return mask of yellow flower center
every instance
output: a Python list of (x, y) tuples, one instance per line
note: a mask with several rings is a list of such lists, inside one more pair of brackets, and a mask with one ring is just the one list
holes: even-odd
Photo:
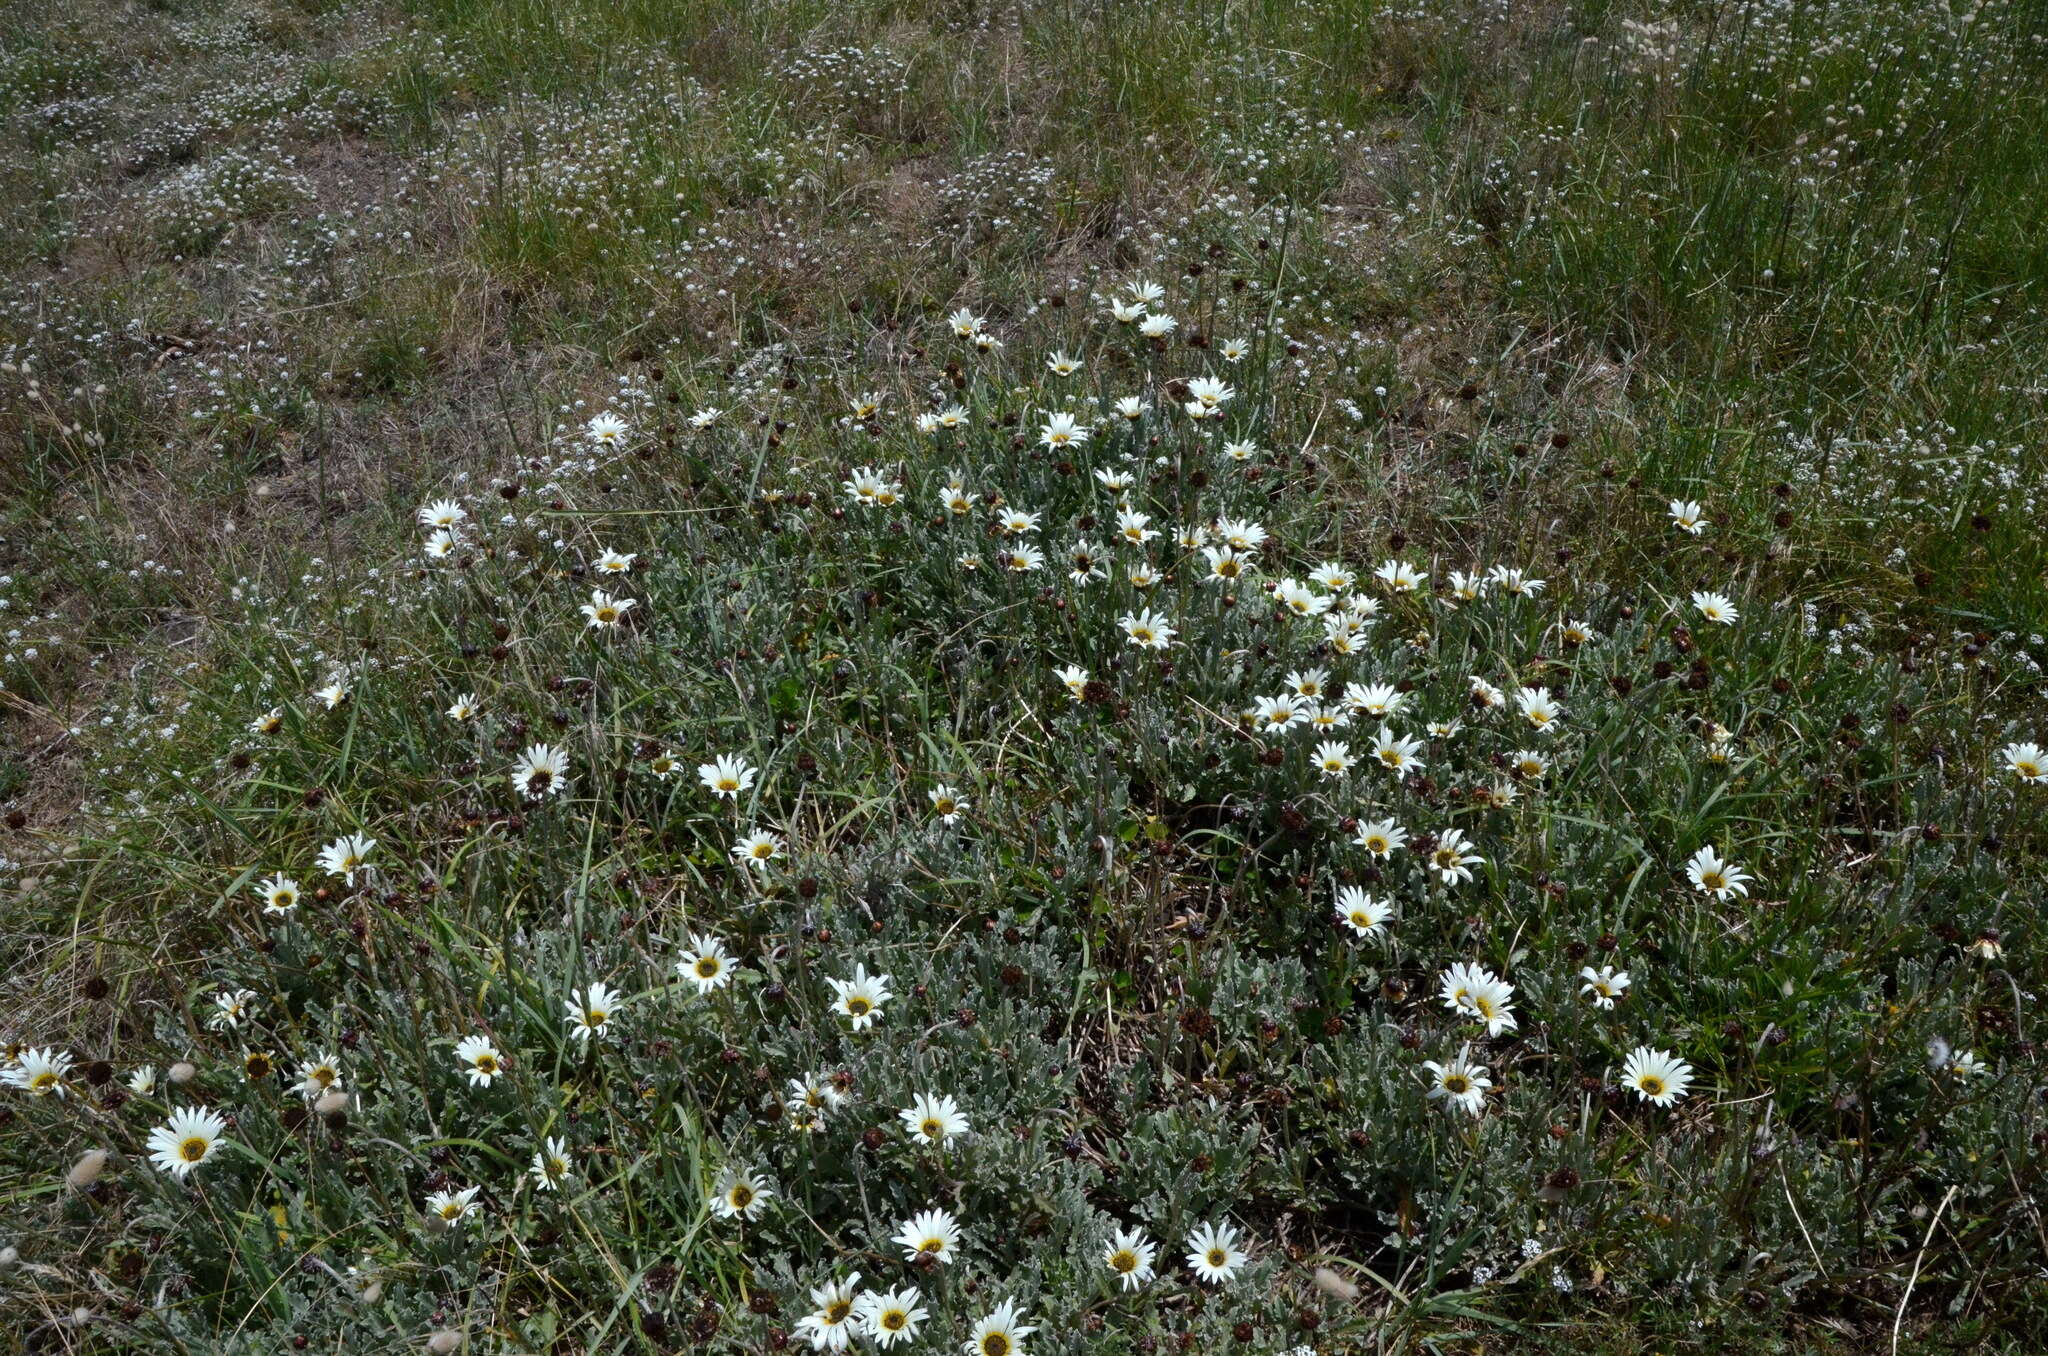
[(492, 1055), (477, 1055), (474, 1066), (477, 1071), (487, 1074), (494, 1074), (497, 1069), (497, 1061)]
[(754, 1199), (754, 1192), (746, 1185), (742, 1184), (733, 1187), (729, 1195), (730, 1204), (737, 1210), (743, 1210), (750, 1206)]
[(720, 963), (716, 958), (707, 956), (699, 959), (695, 966), (695, 971), (698, 977), (706, 979), (714, 978), (720, 973), (721, 967)]
[(1009, 1356), (1011, 1345), (1009, 1338), (1003, 1333), (990, 1333), (984, 1337), (981, 1346), (982, 1356)]
[(837, 1324), (845, 1320), (853, 1307), (849, 1301), (837, 1300), (826, 1307), (824, 1314), (826, 1322), (830, 1324)]
[(871, 1003), (867, 999), (858, 996), (847, 999), (846, 1007), (849, 1014), (856, 1017), (866, 1015), (871, 1009)]
[(1467, 1076), (1454, 1074), (1445, 1077), (1442, 1086), (1448, 1092), (1455, 1094), (1462, 1094), (1468, 1091), (1471, 1085)]
[(46, 1071), (35, 1076), (30, 1085), (32, 1092), (41, 1095), (46, 1095), (57, 1086), (60, 1077), (55, 1072)]
[(1212, 1248), (1207, 1254), (1207, 1260), (1210, 1267), (1221, 1268), (1228, 1262), (1228, 1255), (1222, 1248)]
[(181, 1142), (178, 1152), (181, 1160), (188, 1163), (198, 1163), (205, 1157), (209, 1146), (209, 1141), (203, 1137), (191, 1136)]
[(882, 1312), (879, 1319), (879, 1326), (890, 1331), (900, 1331), (907, 1325), (908, 1317), (904, 1311), (896, 1309), (890, 1309)]
[(1643, 1092), (1652, 1096), (1662, 1095), (1665, 1089), (1665, 1085), (1662, 1079), (1651, 1075), (1643, 1077), (1640, 1081), (1640, 1086)]
[(1137, 1259), (1132, 1251), (1125, 1249), (1114, 1253), (1110, 1259), (1110, 1265), (1113, 1270), (1120, 1273), (1129, 1273), (1135, 1271), (1137, 1267)]

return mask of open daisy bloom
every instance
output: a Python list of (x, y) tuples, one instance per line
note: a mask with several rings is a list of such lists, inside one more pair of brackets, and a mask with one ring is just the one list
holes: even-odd
[(883, 1006), (891, 996), (888, 989), (889, 975), (869, 975), (858, 962), (852, 980), (827, 979), (836, 996), (833, 1010), (850, 1019), (853, 1031), (863, 1031), (879, 1017)]
[(1713, 847), (1706, 846), (1699, 849), (1689, 861), (1686, 869), (1688, 878), (1696, 888), (1718, 899), (1748, 895), (1748, 882), (1753, 878), (1741, 868), (1721, 857)]
[(1485, 1066), (1471, 1063), (1468, 1051), (1461, 1051), (1457, 1057), (1445, 1063), (1426, 1061), (1423, 1066), (1432, 1077), (1428, 1097), (1443, 1102), (1447, 1110), (1460, 1110), (1476, 1117), (1483, 1112), (1485, 1093), (1493, 1087)]
[(848, 1349), (855, 1328), (856, 1294), (861, 1274), (855, 1272), (843, 1281), (834, 1281), (810, 1291), (814, 1310), (798, 1321), (797, 1332), (809, 1340), (814, 1350), (839, 1352)]
[(730, 960), (720, 939), (704, 934), (691, 934), (691, 945), (678, 960), (675, 968), (680, 975), (694, 983), (698, 993), (705, 994), (724, 987), (731, 981)]
[(478, 1034), (473, 1034), (462, 1039), (454, 1048), (454, 1056), (473, 1087), (487, 1087), (505, 1070), (503, 1056), (488, 1037)]
[(1666, 1108), (1685, 1095), (1694, 1073), (1691, 1067), (1668, 1052), (1645, 1046), (1638, 1046), (1628, 1055), (1621, 1080), (1622, 1085), (1633, 1090), (1644, 1100)]
[(709, 1202), (713, 1212), (721, 1218), (747, 1220), (756, 1219), (765, 1209), (773, 1193), (766, 1181), (751, 1170), (735, 1168), (729, 1171), (712, 1193)]
[(1201, 1225), (1191, 1232), (1186, 1241), (1186, 1263), (1201, 1281), (1214, 1285), (1229, 1281), (1247, 1260), (1247, 1255), (1238, 1245), (1239, 1236), (1234, 1227), (1225, 1222), (1209, 1222)]
[(968, 1132), (970, 1124), (951, 1096), (937, 1096), (919, 1093), (912, 1106), (899, 1112), (899, 1117), (912, 1137), (932, 1144), (949, 1145), (953, 1139)]
[(536, 743), (526, 747), (514, 764), (509, 778), (525, 799), (540, 799), (559, 794), (565, 785), (569, 759), (565, 752), (546, 743)]
[(1037, 1329), (1021, 1322), (1014, 1301), (1006, 1299), (990, 1314), (977, 1322), (970, 1338), (962, 1347), (968, 1356), (1019, 1356), (1024, 1350), (1024, 1339)]
[(1380, 935), (1395, 912), (1391, 901), (1379, 900), (1358, 886), (1344, 886), (1338, 890), (1335, 907), (1336, 917), (1353, 931), (1357, 937), (1366, 938)]
[(0, 1076), (1, 1081), (39, 1097), (68, 1095), (64, 1078), (73, 1061), (70, 1053), (51, 1048), (28, 1048), (20, 1051), (12, 1063)]
[(906, 1287), (897, 1291), (865, 1292), (858, 1297), (856, 1312), (861, 1326), (878, 1347), (886, 1349), (894, 1345), (914, 1341), (918, 1327), (930, 1316), (921, 1303), (921, 1295), (915, 1288)]
[(1104, 1247), (1103, 1263), (1111, 1273), (1118, 1277), (1123, 1291), (1135, 1290), (1154, 1277), (1157, 1248), (1140, 1229), (1117, 1230)]
[(182, 1180), (211, 1157), (221, 1143), (226, 1127), (225, 1119), (213, 1111), (201, 1108), (186, 1108), (173, 1113), (167, 1123), (152, 1132), (147, 1143), (152, 1161), (158, 1168)]
[(956, 1218), (945, 1210), (928, 1210), (917, 1214), (903, 1224), (891, 1240), (903, 1249), (906, 1260), (915, 1261), (926, 1259), (943, 1264), (953, 1262), (957, 1256), (960, 1234)]
[(570, 1176), (571, 1168), (568, 1144), (560, 1137), (552, 1137), (545, 1140), (532, 1156), (528, 1171), (538, 1190), (555, 1190)]

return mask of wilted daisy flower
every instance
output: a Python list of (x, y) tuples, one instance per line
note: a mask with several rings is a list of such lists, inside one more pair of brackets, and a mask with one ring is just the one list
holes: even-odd
[(433, 529), (445, 530), (454, 528), (466, 519), (467, 513), (455, 500), (441, 499), (429, 503), (418, 510), (417, 518), (421, 525)]
[(1724, 595), (1714, 592), (1696, 591), (1690, 596), (1693, 605), (1707, 621), (1725, 625), (1733, 625), (1738, 619), (1739, 613), (1730, 600)]
[(1359, 886), (1343, 886), (1338, 891), (1335, 906), (1336, 916), (1360, 938), (1372, 937), (1381, 933), (1394, 912), (1391, 902), (1377, 899)]
[(182, 1180), (213, 1154), (222, 1140), (226, 1127), (226, 1121), (215, 1112), (201, 1108), (184, 1108), (172, 1114), (164, 1125), (152, 1131), (147, 1142), (151, 1160), (162, 1170)]
[(926, 1256), (939, 1263), (950, 1263), (955, 1260), (959, 1242), (959, 1229), (955, 1217), (945, 1210), (937, 1209), (918, 1213), (901, 1225), (891, 1240), (903, 1248), (906, 1260), (915, 1261)]
[(602, 446), (612, 446), (623, 440), (629, 431), (627, 423), (616, 415), (606, 412), (594, 416), (586, 423), (586, 434), (592, 443)]
[(852, 980), (827, 979), (836, 996), (833, 1010), (850, 1019), (853, 1031), (862, 1031), (879, 1017), (881, 1009), (891, 996), (888, 989), (890, 975), (870, 975), (857, 962)]
[(2006, 745), (1999, 753), (2007, 769), (2024, 784), (2041, 784), (2048, 781), (2048, 756), (2038, 744), (2031, 742), (2017, 742)]
[(1120, 619), (1119, 626), (1123, 629), (1132, 645), (1142, 648), (1163, 649), (1168, 648), (1177, 632), (1175, 628), (1147, 608), (1134, 615), (1127, 613)]
[(69, 1053), (52, 1048), (28, 1048), (19, 1052), (12, 1064), (0, 1073), (0, 1082), (22, 1089), (36, 1096), (67, 1096), (64, 1076), (74, 1060)]
[(775, 834), (765, 831), (757, 830), (744, 836), (732, 845), (731, 856), (735, 862), (744, 863), (763, 870), (783, 856), (785, 847), (783, 840)]
[(337, 677), (332, 679), (325, 685), (315, 690), (314, 695), (326, 709), (332, 710), (344, 703), (350, 695), (350, 688), (343, 679)]
[(1443, 1101), (1447, 1109), (1462, 1110), (1474, 1116), (1482, 1115), (1485, 1094), (1493, 1085), (1487, 1075), (1487, 1067), (1469, 1062), (1469, 1050), (1461, 1050), (1460, 1055), (1445, 1063), (1426, 1061), (1423, 1066), (1431, 1075), (1431, 1086), (1427, 1094), (1430, 1099)]
[(1247, 1260), (1247, 1254), (1237, 1246), (1238, 1235), (1233, 1226), (1223, 1222), (1208, 1222), (1193, 1230), (1186, 1239), (1186, 1262), (1200, 1280), (1210, 1284), (1220, 1284), (1229, 1280)]
[(855, 1295), (861, 1275), (856, 1272), (843, 1281), (834, 1281), (810, 1291), (815, 1309), (798, 1321), (797, 1331), (808, 1338), (814, 1350), (844, 1351), (848, 1348), (853, 1333), (855, 1308)]
[(1741, 868), (1722, 858), (1712, 846), (1706, 846), (1699, 849), (1687, 863), (1687, 877), (1695, 887), (1719, 899), (1748, 895), (1747, 882), (1754, 879)]
[(446, 1227), (454, 1227), (475, 1210), (475, 1200), (480, 1188), (472, 1185), (459, 1191), (438, 1190), (429, 1194), (425, 1201), (424, 1212), (431, 1217), (437, 1219)]
[(692, 933), (690, 948), (684, 951), (675, 966), (677, 973), (694, 983), (700, 995), (725, 987), (731, 980), (729, 958), (720, 939), (710, 935)]
[(472, 1087), (488, 1087), (496, 1077), (504, 1071), (503, 1056), (488, 1037), (480, 1034), (473, 1034), (463, 1038), (454, 1048), (454, 1057), (467, 1076)]
[(1376, 738), (1371, 755), (1387, 770), (1399, 778), (1405, 778), (1424, 769), (1425, 764), (1417, 756), (1421, 750), (1420, 742), (1410, 738), (1396, 736), (1388, 727), (1382, 726)]
[(1405, 562), (1391, 559), (1381, 564), (1375, 571), (1375, 577), (1392, 593), (1412, 593), (1421, 589), (1428, 577), (1426, 573), (1418, 571)]
[(1674, 499), (1669, 503), (1668, 512), (1675, 528), (1693, 535), (1701, 534), (1707, 524), (1701, 504), (1696, 501)]
[(539, 799), (558, 794), (565, 786), (568, 761), (567, 753), (548, 744), (536, 743), (524, 749), (509, 773), (509, 779), (525, 798)]
[(1562, 707), (1548, 694), (1540, 689), (1524, 687), (1517, 691), (1516, 700), (1522, 714), (1532, 727), (1542, 733), (1554, 733), (1555, 726), (1562, 713)]
[(950, 1095), (917, 1094), (911, 1106), (899, 1112), (899, 1117), (912, 1137), (934, 1144), (949, 1145), (953, 1139), (968, 1132), (969, 1121)]
[(751, 1170), (736, 1167), (728, 1170), (710, 1196), (709, 1203), (714, 1213), (721, 1218), (748, 1220), (758, 1218), (774, 1195), (766, 1180)]
[(257, 996), (253, 990), (222, 991), (214, 997), (214, 1010), (207, 1020), (207, 1025), (215, 1031), (236, 1029), (250, 1014), (250, 1008)]
[(926, 793), (935, 813), (944, 824), (951, 825), (969, 808), (969, 801), (948, 784), (941, 784)]
[(587, 627), (595, 629), (612, 629), (621, 625), (627, 613), (637, 605), (634, 599), (616, 597), (601, 589), (592, 589), (588, 603), (584, 604), (580, 609), (587, 619)]
[(1966, 1081), (1987, 1071), (1984, 1062), (1972, 1052), (1966, 1051), (1955, 1055), (1946, 1062), (1945, 1071)]
[(475, 717), (479, 710), (478, 699), (475, 693), (463, 693), (446, 709), (446, 714), (454, 720), (466, 722)]
[(1453, 828), (1444, 831), (1430, 855), (1430, 868), (1437, 872), (1442, 883), (1448, 887), (1470, 880), (1473, 874), (1471, 868), (1484, 863), (1484, 858), (1471, 852), (1463, 830)]
[(297, 907), (300, 897), (300, 886), (296, 881), (278, 873), (254, 886), (254, 892), (263, 903), (265, 913), (277, 916), (287, 916)]
[(378, 841), (361, 834), (339, 836), (322, 848), (317, 858), (317, 864), (330, 875), (342, 877), (347, 884), (354, 885), (356, 872), (365, 868), (365, 860)]
[(929, 1315), (920, 1303), (921, 1295), (913, 1286), (896, 1291), (868, 1292), (859, 1296), (856, 1307), (859, 1323), (880, 1348), (886, 1349), (898, 1343), (913, 1341), (917, 1329)]
[(1119, 1277), (1122, 1289), (1128, 1292), (1139, 1288), (1154, 1277), (1157, 1248), (1141, 1229), (1118, 1229), (1104, 1247), (1103, 1263), (1113, 1274)]
[(1042, 445), (1055, 450), (1062, 450), (1084, 444), (1090, 436), (1089, 428), (1079, 423), (1073, 415), (1065, 413), (1057, 413), (1049, 416), (1041, 427), (1039, 440)]
[(276, 1072), (275, 1061), (267, 1051), (259, 1050), (245, 1050), (242, 1062), (246, 1078), (253, 1083), (263, 1082), (271, 1078)]
[(623, 995), (601, 981), (594, 982), (581, 992), (572, 990), (569, 998), (564, 1000), (565, 1016), (572, 1038), (585, 1043), (594, 1035), (603, 1035), (623, 1001)]
[(530, 1160), (529, 1174), (538, 1190), (555, 1190), (570, 1176), (571, 1166), (568, 1146), (564, 1138), (552, 1137), (544, 1140)]
[(1077, 703), (1083, 701), (1090, 674), (1085, 668), (1073, 665), (1066, 665), (1055, 670), (1055, 675), (1067, 689), (1070, 700)]
[(1597, 970), (1591, 967), (1581, 968), (1580, 977), (1584, 981), (1579, 992), (1596, 1006), (1604, 1010), (1613, 1008), (1616, 1002), (1625, 997), (1632, 980), (1628, 972), (1615, 970), (1612, 966), (1603, 966)]
[(1484, 1022), (1489, 1036), (1498, 1035), (1502, 1030), (1517, 1030), (1517, 1022), (1511, 1011), (1514, 988), (1484, 966), (1460, 962), (1446, 970), (1440, 979), (1440, 997), (1447, 1008)]
[(301, 1064), (299, 1071), (299, 1081), (291, 1090), (309, 1098), (315, 1098), (340, 1085), (342, 1078), (338, 1060), (333, 1055), (319, 1055)]
[(1481, 677), (1474, 675), (1469, 678), (1468, 688), (1470, 700), (1473, 706), (1483, 709), (1491, 709), (1503, 705), (1506, 699), (1505, 694), (1499, 689)]
[(1660, 1106), (1669, 1106), (1685, 1095), (1693, 1074), (1691, 1067), (1667, 1052), (1639, 1045), (1627, 1057), (1621, 1082), (1645, 1100)]
[(962, 1345), (968, 1356), (1020, 1356), (1024, 1349), (1024, 1339), (1037, 1329), (1033, 1326), (1021, 1324), (1013, 1301), (1006, 1299), (993, 1312), (976, 1323), (972, 1337)]
[(1409, 834), (1391, 817), (1361, 823), (1351, 842), (1375, 856), (1384, 858), (1406, 843)]
[(249, 727), (252, 733), (265, 736), (276, 735), (283, 727), (283, 708), (277, 707), (271, 709), (252, 720)]

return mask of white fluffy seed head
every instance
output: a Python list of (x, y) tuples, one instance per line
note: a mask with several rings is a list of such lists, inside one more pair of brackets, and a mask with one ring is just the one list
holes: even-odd
[(82, 1191), (93, 1185), (101, 1175), (110, 1158), (110, 1152), (104, 1149), (93, 1149), (83, 1154), (74, 1164), (65, 1177), (67, 1184), (73, 1191)]

